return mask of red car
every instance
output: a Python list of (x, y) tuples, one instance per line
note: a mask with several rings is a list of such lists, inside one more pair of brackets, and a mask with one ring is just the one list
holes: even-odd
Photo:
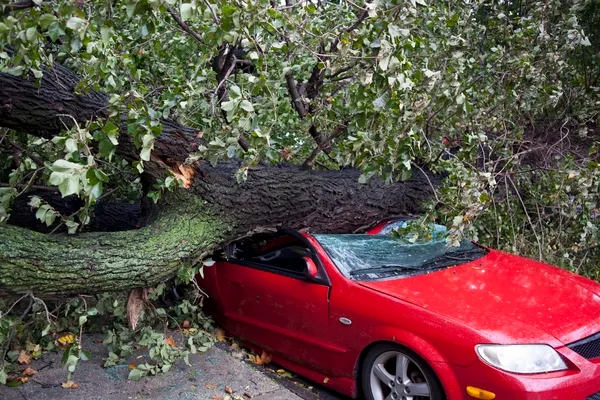
[[(367, 400), (436, 400), (481, 399), (600, 400), (600, 284), (549, 265), (482, 247), (464, 239), (460, 247), (448, 248), (443, 239), (412, 244), (384, 234), (312, 234), (281, 230), (275, 234), (261, 234), (227, 245), (220, 259), (211, 267), (205, 267), (199, 282), (209, 295), (207, 306), (217, 322), (252, 349), (270, 353), (274, 362), (296, 373), (348, 396), (355, 397), (362, 391)], [(368, 233), (378, 233), (389, 224), (382, 224)]]

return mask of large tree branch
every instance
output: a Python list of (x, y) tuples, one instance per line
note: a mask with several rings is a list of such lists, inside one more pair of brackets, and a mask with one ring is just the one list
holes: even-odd
[(307, 112), (298, 89), (297, 84), (291, 72), (288, 72), (285, 76), (286, 80), (286, 84), (290, 95), (291, 96), (293, 105), (302, 120), (306, 116)]
[[(80, 80), (73, 72), (56, 62), (52, 67), (46, 69), (38, 87), (35, 79), (31, 76), (23, 78), (0, 72), (0, 126), (28, 133), (33, 135), (50, 139), (65, 129), (72, 126), (75, 121), (83, 125), (89, 121), (108, 118), (108, 96), (104, 93), (91, 90), (83, 94), (77, 93), (76, 87)], [(180, 175), (186, 167), (185, 162), (190, 153), (196, 151), (201, 143), (200, 134), (196, 129), (184, 126), (173, 120), (162, 120), (163, 134), (155, 143), (151, 160), (145, 163), (145, 172), (154, 177), (162, 175), (167, 168)], [(124, 120), (120, 126), (119, 146), (117, 146), (117, 152), (130, 159), (139, 159), (138, 151), (133, 144), (131, 136), (127, 131), (127, 124)]]
[[(327, 67), (321, 67), (330, 56), (320, 55), (317, 63), (314, 67), (308, 80), (301, 85), (298, 85), (291, 72), (286, 74), (286, 84), (294, 107), (301, 119), (314, 111), (312, 104), (305, 105), (301, 96), (305, 95), (309, 102), (317, 98), (324, 83), (325, 74)], [(309, 158), (304, 164), (305, 167), (311, 166), (313, 161), (319, 152), (323, 151), (328, 155), (331, 149), (332, 140), (327, 140), (314, 124), (309, 129), (309, 133), (316, 143), (317, 146)], [(368, 16), (367, 11), (363, 11), (359, 15), (354, 23), (343, 29), (342, 33), (347, 33), (352, 31), (358, 27)], [(336, 52), (341, 33), (336, 35), (336, 37), (331, 46), (330, 53)], [(333, 74), (333, 78), (355, 66), (353, 65), (346, 68), (343, 68)], [(325, 52), (325, 45), (322, 43), (323, 53)], [(300, 91), (299, 86), (302, 88)]]

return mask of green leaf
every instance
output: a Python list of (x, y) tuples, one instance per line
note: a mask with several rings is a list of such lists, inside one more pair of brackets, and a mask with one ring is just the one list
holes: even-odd
[(82, 361), (89, 361), (92, 357), (91, 352), (90, 352), (86, 350), (80, 350), (79, 352), (79, 356)]
[(60, 36), (61, 36), (65, 33), (60, 27), (59, 23), (57, 22), (52, 22), (48, 28), (48, 34), (50, 38), (53, 42), (56, 42)]
[(74, 163), (63, 159), (59, 159), (54, 162), (52, 166), (52, 170), (55, 171), (59, 172), (63, 172), (75, 169), (79, 169), (83, 167), (81, 164)]
[(135, 10), (137, 5), (137, 1), (131, 1), (133, 2), (129, 2), (126, 6), (126, 10), (127, 16), (128, 18), (132, 18), (135, 13)]
[(112, 36), (112, 28), (104, 26), (103, 26), (100, 31), (101, 31), (101, 36), (103, 43), (107, 46), (109, 45), (111, 36)]
[(240, 107), (244, 110), (248, 112), (254, 112), (254, 108), (252, 104), (252, 103), (247, 100), (242, 100), (240, 104)]
[(74, 221), (69, 219), (69, 220), (66, 221), (65, 224), (66, 225), (68, 230), (68, 234), (72, 234), (76, 233), (77, 228), (79, 227), (79, 223), (74, 222)]
[(379, 66), (382, 71), (386, 71), (388, 68), (389, 63), (391, 55), (387, 55), (383, 57), (382, 57), (379, 63)]
[(44, 222), (47, 211), (48, 213), (48, 208), (44, 207), (40, 207), (36, 212), (35, 216), (39, 221)]
[(22, 75), (24, 70), (23, 66), (15, 66), (17, 67), (12, 67), (7, 69), (7, 73), (14, 76), (20, 76)]
[(66, 27), (75, 31), (79, 31), (85, 27), (87, 21), (81, 18), (73, 16), (67, 21), (66, 26)]
[(67, 174), (60, 172), (55, 171), (51, 173), (49, 178), (48, 183), (54, 186), (57, 186), (61, 184), (68, 176)]
[(182, 3), (180, 6), (180, 14), (181, 18), (185, 21), (190, 19), (192, 16), (193, 11), (193, 7), (192, 3)]
[(57, 17), (51, 14), (45, 13), (47, 14), (44, 14), (38, 18), (38, 23), (43, 29), (47, 29), (51, 24), (57, 20)]
[(79, 175), (75, 174), (64, 180), (58, 187), (63, 197), (79, 193), (80, 187), (80, 180)]
[(134, 368), (136, 369), (131, 370), (128, 376), (128, 379), (131, 380), (135, 381), (139, 380), (148, 375), (149, 372), (145, 370), (142, 370), (138, 368)]
[(97, 169), (93, 169), (94, 173), (98, 180), (107, 183), (109, 180), (108, 176), (102, 171)]
[(53, 326), (49, 324), (42, 330), (41, 335), (42, 337), (47, 336), (50, 331), (50, 330), (52, 327)]
[(222, 102), (221, 107), (222, 110), (228, 112), (232, 111), (235, 107), (235, 104), (237, 104), (233, 101), (224, 101), (226, 102)]
[(36, 38), (37, 34), (37, 30), (36, 27), (31, 27), (26, 30), (26, 39), (31, 42), (32, 41)]
[(149, 161), (152, 149), (150, 148), (142, 148), (141, 152), (140, 153), (140, 158), (145, 161)]
[(9, 31), (11, 29), (4, 23), (0, 22), (0, 34), (4, 33)]

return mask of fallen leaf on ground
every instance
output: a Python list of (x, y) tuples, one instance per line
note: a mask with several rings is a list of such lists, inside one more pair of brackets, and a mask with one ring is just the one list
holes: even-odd
[(38, 373), (37, 372), (37, 371), (31, 368), (32, 367), (28, 367), (22, 372), (23, 376), (32, 376)]
[(75, 336), (72, 334), (74, 333), (68, 333), (61, 336), (57, 339), (59, 346), (64, 347), (75, 342)]
[(252, 394), (251, 394), (248, 392), (244, 392), (244, 397), (251, 398), (252, 398)]
[(27, 383), (29, 379), (29, 378), (24, 376), (19, 379), (21, 382), (22, 383)]
[(184, 320), (186, 321), (183, 321), (182, 326), (183, 329), (189, 329), (190, 327), (190, 322), (188, 320)]
[(217, 340), (217, 341), (221, 342), (225, 341), (225, 332), (223, 329), (219, 328), (215, 329), (214, 333)]
[(205, 387), (206, 388), (210, 390), (214, 390), (216, 387), (216, 385), (214, 384), (208, 384), (208, 383), (204, 385)]
[(225, 386), (225, 392), (229, 394), (233, 394), (233, 391), (231, 387), (227, 386)]
[(176, 347), (177, 345), (173, 337), (174, 336), (167, 337), (169, 338), (164, 339), (164, 342), (172, 347)]
[(213, 395), (212, 395), (210, 399), (213, 400), (224, 400), (224, 397), (223, 396)]
[(18, 357), (17, 361), (21, 364), (29, 364), (31, 361), (31, 357), (25, 350), (21, 350)]
[(261, 355), (262, 356), (254, 355), (250, 355), (249, 358), (252, 362), (258, 365), (263, 365), (267, 364), (271, 362), (271, 356), (267, 353), (264, 350)]
[(131, 330), (135, 330), (138, 322), (144, 310), (144, 299), (147, 295), (144, 289), (133, 289), (129, 294), (127, 304), (127, 314), (128, 324)]
[(137, 367), (136, 364), (132, 363), (128, 364), (128, 369), (132, 370), (136, 368)]
[(232, 343), (231, 345), (231, 349), (233, 350), (237, 350), (241, 347), (236, 343)]
[(76, 389), (78, 388), (78, 384), (70, 380), (67, 380), (67, 381), (61, 384), (62, 388), (67, 389)]

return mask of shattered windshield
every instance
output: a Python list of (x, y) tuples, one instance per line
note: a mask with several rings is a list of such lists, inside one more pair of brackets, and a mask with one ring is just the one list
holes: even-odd
[(360, 280), (400, 276), (409, 276), (423, 273), (469, 262), (484, 256), (488, 251), (467, 240), (461, 241), (459, 247), (448, 247), (445, 240), (432, 240), (425, 242), (410, 243), (388, 235), (350, 234), (315, 234), (314, 237), (318, 240), (337, 267), (344, 275), (350, 278)]

